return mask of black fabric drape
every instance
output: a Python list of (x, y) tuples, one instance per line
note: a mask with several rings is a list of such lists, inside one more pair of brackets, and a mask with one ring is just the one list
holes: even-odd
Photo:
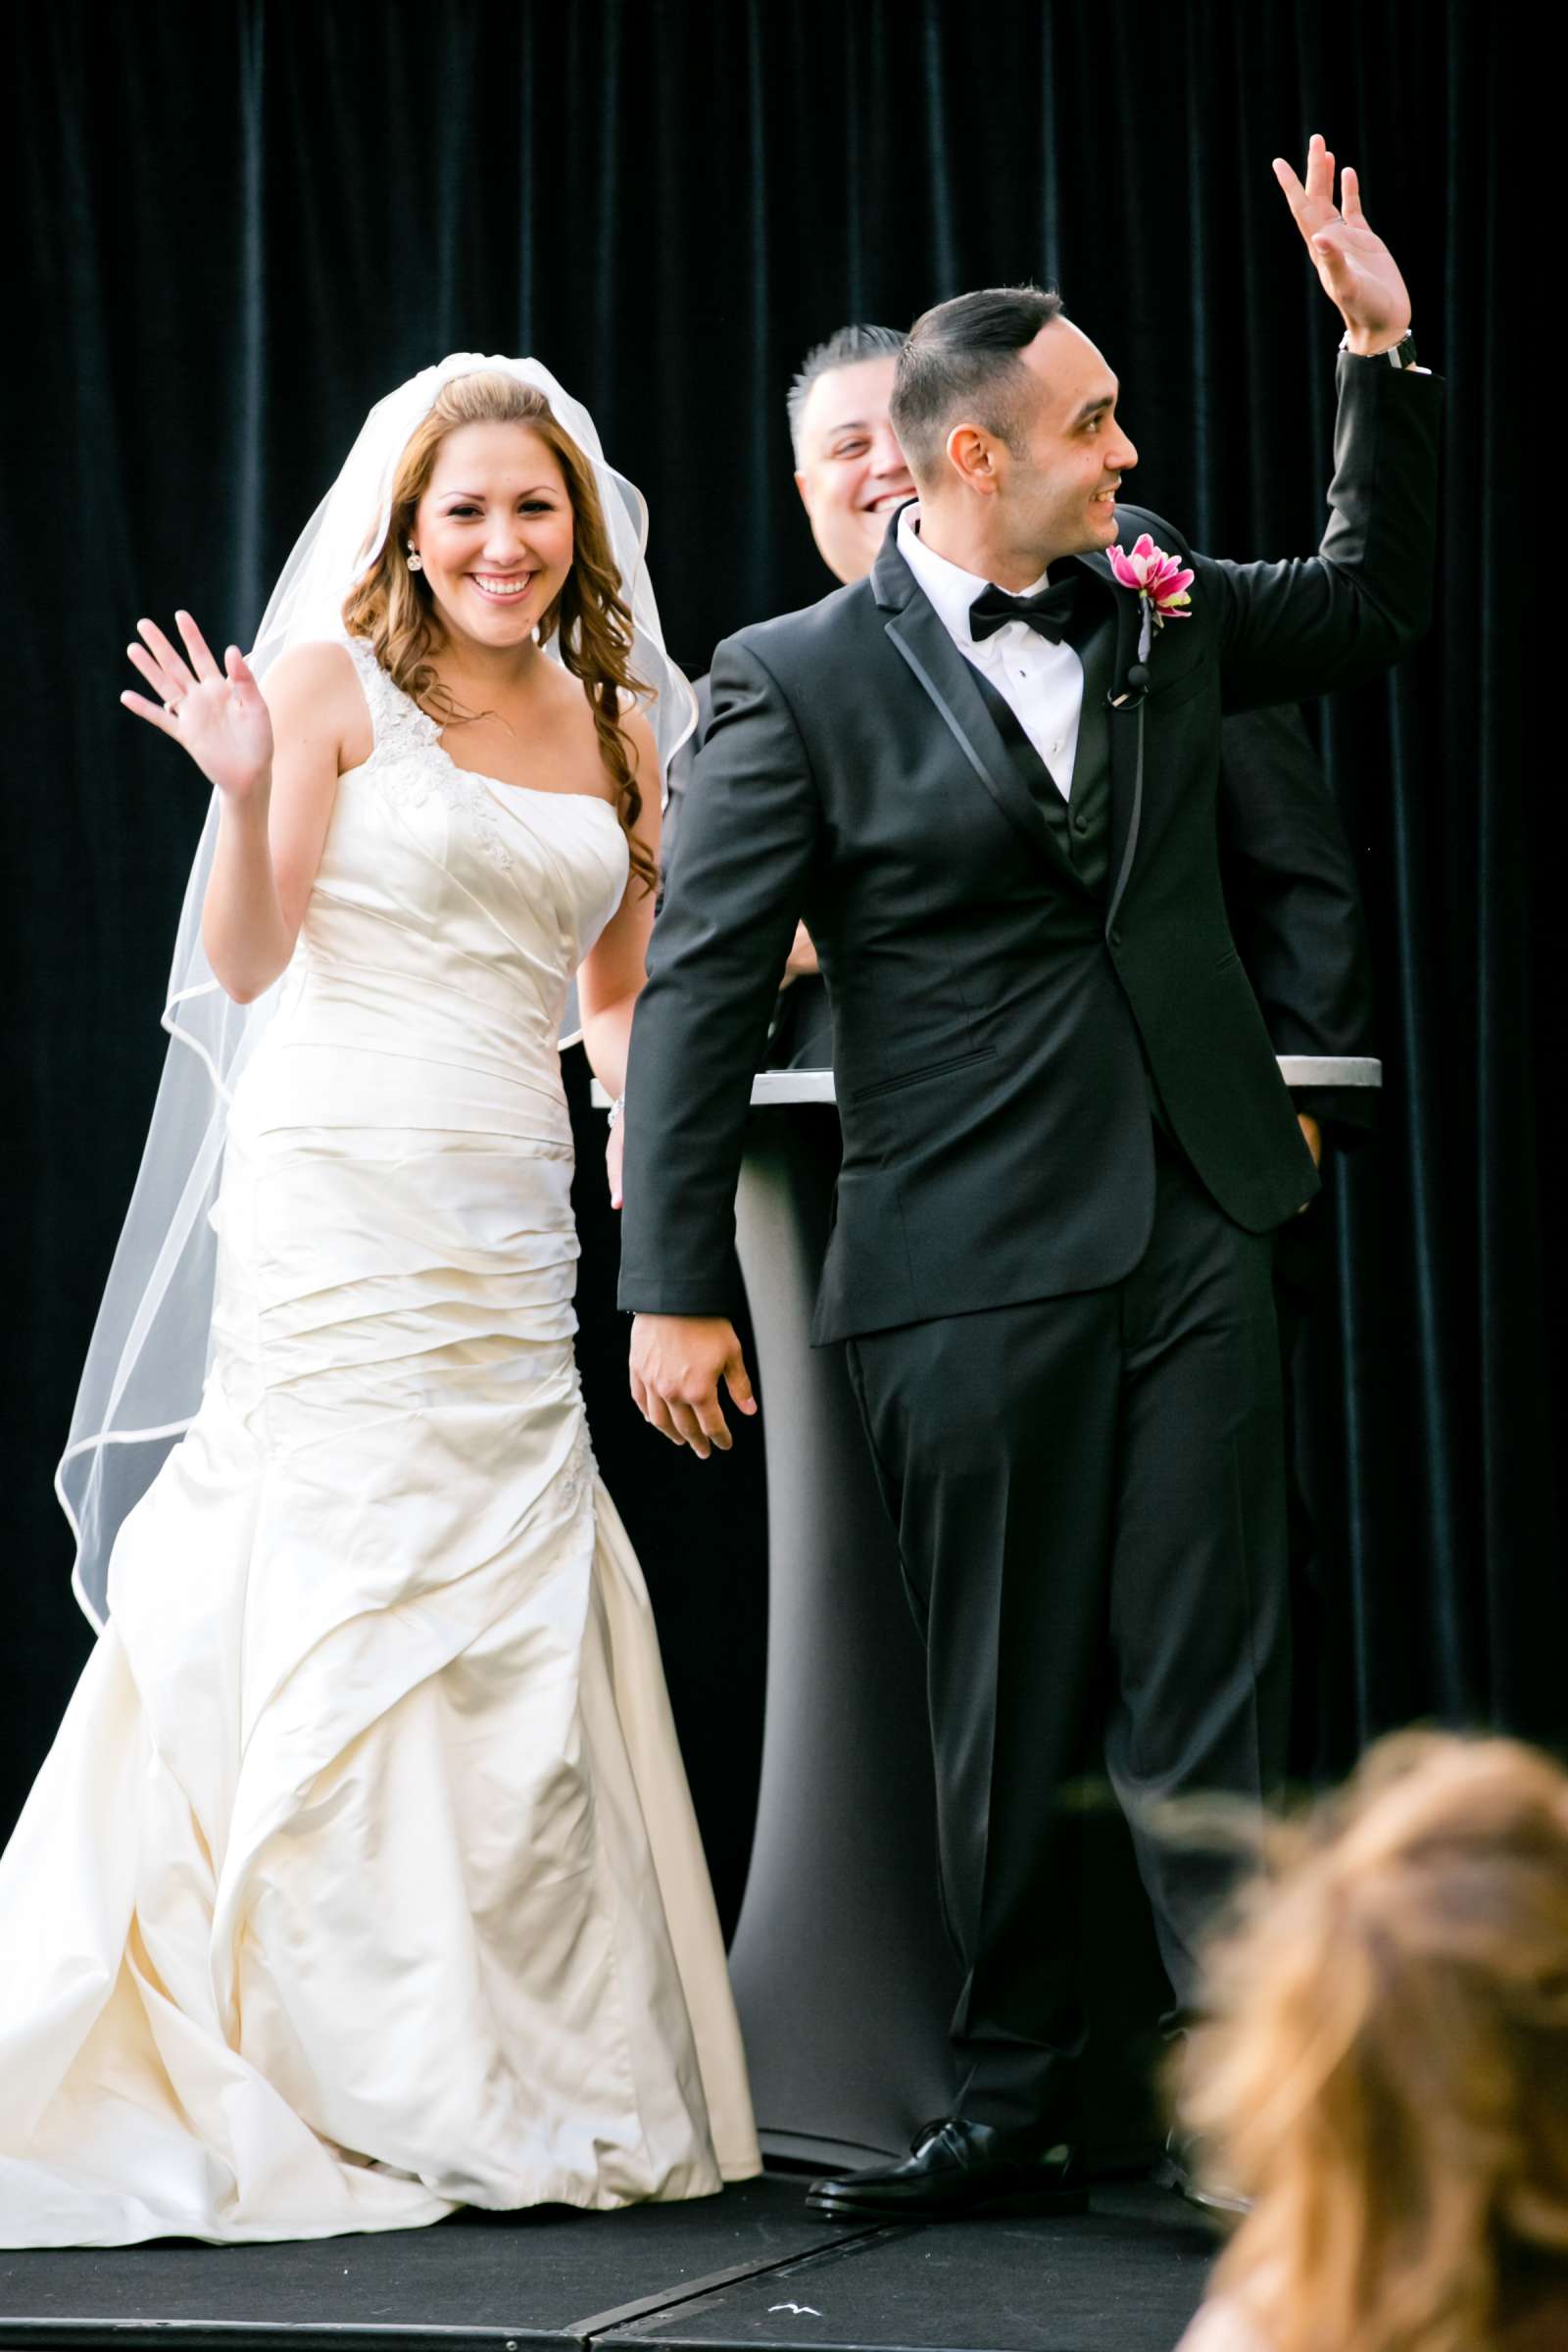
[[(1300, 1402), (1322, 1543), (1324, 1756), (1342, 1762), (1369, 1732), (1417, 1715), (1563, 1731), (1561, 1501), (1551, 1447), (1564, 1254), (1552, 1187), (1561, 1127), (1555, 774), (1524, 747), (1525, 408), (1551, 434), (1513, 287), (1515, 66), (1478, 0), (1369, 0), (1357, 10), (1061, 0), (976, 10), (953, 0), (748, 0), (284, 7), (105, 12), (63, 0), (15, 24), (6, 167), (13, 258), (2, 500), (10, 669), (5, 854), (10, 1097), (3, 1817), (23, 1794), (83, 1651), (49, 1478), (155, 1090), (165, 960), (204, 795), (192, 772), (116, 707), (133, 618), (187, 603), (217, 636), (246, 637), (270, 579), (374, 397), (450, 347), (538, 352), (594, 408), (608, 448), (649, 494), (654, 570), (672, 646), (695, 671), (728, 628), (817, 596), (826, 584), (792, 492), (783, 392), (805, 348), (850, 317), (899, 323), (965, 284), (1052, 278), (1122, 376), (1124, 416), (1142, 453), (1135, 493), (1224, 555), (1307, 551), (1321, 527), (1337, 331), (1268, 171), (1320, 126), (1362, 171), (1367, 204), (1408, 273), (1422, 353), (1450, 377), (1443, 584), (1433, 638), (1394, 680), (1324, 707), (1322, 745), (1365, 870), (1389, 1086), (1380, 1139), (1330, 1179), (1331, 1243)], [(1533, 643), (1546, 644), (1557, 586), (1530, 569)]]

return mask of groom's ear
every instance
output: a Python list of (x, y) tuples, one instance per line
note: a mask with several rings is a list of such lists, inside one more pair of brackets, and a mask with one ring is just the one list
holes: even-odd
[(994, 437), (973, 424), (961, 423), (953, 428), (947, 436), (944, 450), (948, 460), (967, 487), (980, 496), (995, 496), (1000, 486), (1000, 445)]

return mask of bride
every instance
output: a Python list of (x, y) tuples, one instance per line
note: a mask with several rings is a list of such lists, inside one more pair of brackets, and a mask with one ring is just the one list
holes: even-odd
[(607, 2206), (703, 2195), (760, 2169), (737, 2024), (641, 1575), (591, 1458), (573, 1357), (572, 1146), (556, 1044), (573, 973), (595, 1072), (617, 1097), (652, 917), (662, 752), (679, 740), (690, 699), (658, 635), (638, 495), (603, 462), (590, 419), (536, 364), (456, 355), (379, 403), (284, 573), (250, 662), (231, 647), (220, 668), (187, 613), (173, 642), (144, 620), (127, 708), (181, 745), (217, 789), (170, 1000), (170, 1069), (89, 1363), (62, 1490), (80, 1534), (77, 1582), (101, 1634), (0, 1869), (0, 2243), (114, 2245), (172, 2232), (220, 2241), (309, 2236), (431, 2223), (457, 2204)]

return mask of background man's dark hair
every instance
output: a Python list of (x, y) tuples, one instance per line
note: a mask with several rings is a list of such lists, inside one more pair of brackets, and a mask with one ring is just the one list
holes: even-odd
[(891, 403), (891, 421), (912, 471), (927, 478), (934, 472), (951, 426), (967, 417), (1011, 447), (1025, 384), (1020, 355), (1044, 326), (1063, 314), (1060, 294), (1027, 284), (986, 289), (958, 296), (930, 309), (916, 320), (901, 352)]
[(808, 352), (787, 394), (787, 408), (791, 439), (797, 465), (801, 462), (801, 418), (811, 385), (824, 373), (870, 359), (899, 356), (907, 341), (903, 331), (873, 324), (852, 323), (842, 326)]

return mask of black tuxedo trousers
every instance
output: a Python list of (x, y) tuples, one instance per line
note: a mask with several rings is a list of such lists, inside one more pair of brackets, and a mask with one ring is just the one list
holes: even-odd
[(965, 2116), (996, 2126), (1065, 2130), (1082, 2027), (1076, 2006), (1078, 1835), (1103, 1766), (1131, 1826), (1178, 2012), (1197, 2005), (1199, 1939), (1223, 1886), (1224, 1864), (1195, 1841), (1170, 1839), (1158, 1809), (1194, 1790), (1264, 1799), (1283, 1776), (1289, 1714), (1289, 1612), (1279, 1356), (1272, 1298), (1272, 1243), (1224, 1217), (1172, 1146), (1155, 1136), (1155, 1205), (1148, 1248), (1134, 1272), (1107, 1287), (852, 1338), (847, 1360), (928, 1660), (928, 1708), (937, 1768), (940, 1877), (947, 1925), (966, 1974), (953, 2027)]

